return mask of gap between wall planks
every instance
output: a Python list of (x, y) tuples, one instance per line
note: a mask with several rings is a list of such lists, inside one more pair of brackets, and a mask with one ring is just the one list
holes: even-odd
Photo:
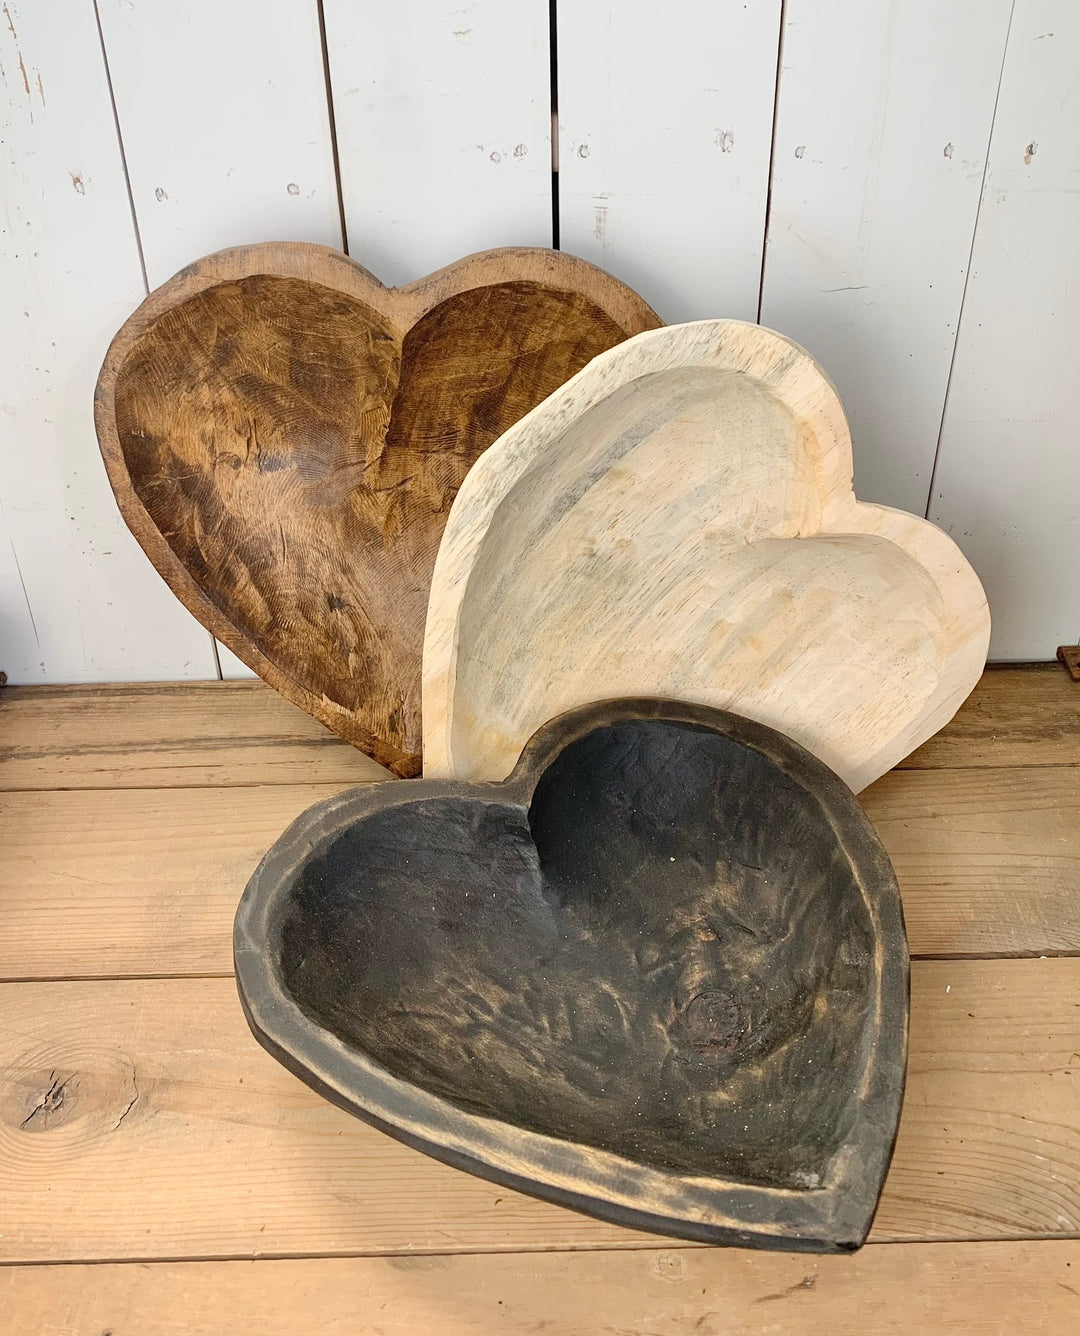
[(559, 206), (561, 245), (630, 282), (668, 323), (720, 317), (756, 320), (763, 249), (773, 123), (781, 0), (672, 0), (661, 16), (620, 0), (562, 0), (558, 5)]
[(375, 1331), (446, 1336), (534, 1336), (539, 1330), (554, 1336), (760, 1336), (764, 1323), (771, 1336), (884, 1336), (1040, 1336), (1067, 1332), (1075, 1318), (1080, 1242), (902, 1244), (864, 1249), (853, 1257), (804, 1257), (727, 1249), (665, 1248), (617, 1253), (557, 1253), (510, 1256), (394, 1257), (244, 1262), (3, 1268), (0, 1272), (0, 1303), (17, 1330), (150, 1336), (254, 1330), (262, 1336), (294, 1336), (298, 1333)]
[(5, 670), (13, 681), (29, 682), (46, 680), (46, 668), (42, 657), (38, 634), (3, 505), (3, 500), (0, 496), (0, 625), (3, 629)]
[[(656, 1247), (658, 1237), (630, 1231), (497, 1187), (416, 1153), (336, 1108), (295, 1079), (256, 1044), (248, 1031), (230, 978), (4, 984), (0, 989), (0, 1261), (203, 1258), (267, 1255)], [(880, 1241), (1052, 1237), (1080, 1233), (1080, 1065), (1077, 1061), (1080, 959), (915, 962), (908, 1082), (896, 1152), (871, 1237)], [(77, 1210), (41, 1209), (62, 1199), (77, 1202)]]
[(1013, 0), (908, 0), (902, 5), (845, 0), (823, 7), (812, 0), (786, 0), (769, 219), (760, 319), (804, 344), (833, 377), (851, 422), (855, 451), (855, 491), (859, 497), (924, 515), (954, 344)]
[[(239, 895), (259, 860), (289, 822), (313, 803), (347, 786), (390, 776), (260, 683), (165, 687), (8, 689), (0, 699), (0, 811), (11, 834), (0, 846), (0, 880), (5, 906), (5, 931), (0, 937), (0, 978), (228, 974), (231, 970), (231, 920)], [(925, 956), (1041, 955), (1080, 949), (1080, 695), (1059, 664), (1036, 669), (990, 669), (953, 723), (909, 760), (863, 793), (862, 801), (898, 870), (912, 953)]]

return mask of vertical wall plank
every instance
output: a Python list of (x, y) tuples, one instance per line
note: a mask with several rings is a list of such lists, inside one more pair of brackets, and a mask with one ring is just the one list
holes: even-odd
[[(316, 0), (192, 0), (175, 6), (134, 5), (128, 0), (99, 0), (102, 28), (149, 283), (154, 288), (194, 258), (228, 246), (266, 240), (290, 239), (341, 247), (342, 236)], [(254, 676), (225, 646), (217, 646), (225, 678)]]
[(301, 240), (339, 247), (342, 243), (316, 0), (190, 0), (174, 5), (131, 4), (131, 0), (99, 0), (102, 29), (150, 286), (154, 288), (194, 258), (223, 247), (265, 240)]
[[(55, 0), (48, 5), (7, 0), (0, 18), (0, 160), (3, 164), (3, 231), (0, 240), (0, 496), (39, 643), (30, 662), (16, 647), (9, 672), (13, 680), (69, 681), (214, 676), (211, 640), (163, 584), (122, 523), (111, 495), (93, 432), (92, 399), (96, 376), (109, 339), (144, 294), (142, 277), (94, 13), (86, 0)], [(4, 561), (5, 605), (19, 607), (13, 562)], [(18, 648), (26, 624), (9, 642)]]
[(813, 0), (787, 0), (761, 321), (798, 339), (820, 360), (836, 383), (851, 420), (859, 496), (924, 514), (960, 309), (1012, 0), (840, 0), (824, 7)]
[(755, 320), (757, 315), (774, 103), (780, 0), (673, 0), (664, 7), (639, 6), (620, 0), (566, 0), (558, 9), (559, 190), (561, 247), (605, 267), (636, 288), (667, 322), (722, 316)]
[(548, 0), (398, 0), (394, 3), (357, 5), (353, 0), (323, 0), (346, 222), (350, 254), (388, 285), (411, 281), (470, 252), (495, 246), (552, 244)]
[(1017, 0), (1011, 31), (944, 424), (930, 514), (964, 549), (985, 583), (994, 624), (991, 655), (1004, 659), (1051, 659), (1058, 643), (1074, 643), (1080, 620), (1080, 438), (1077, 427), (1077, 364), (1080, 341), (1080, 9), (1071, 0)]

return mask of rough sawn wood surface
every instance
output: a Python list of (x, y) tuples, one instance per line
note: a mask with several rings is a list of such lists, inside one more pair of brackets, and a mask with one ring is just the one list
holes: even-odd
[(529, 736), (550, 717), (595, 700), (651, 694), (726, 709), (769, 725), (810, 749), (858, 792), (946, 724), (980, 678), (989, 636), (989, 612), (979, 580), (952, 539), (920, 517), (857, 500), (852, 489), (852, 445), (842, 406), (823, 369), (792, 340), (754, 324), (716, 319), (646, 332), (599, 357), (510, 430), (477, 462), (454, 502), (435, 566), (424, 648), (424, 747), (426, 775), (501, 780)]
[(237, 912), (234, 942), (238, 986), (253, 1031), (270, 1052), (327, 1098), (455, 1166), (616, 1221), (692, 1239), (811, 1251), (852, 1250), (866, 1237), (895, 1139), (904, 1080), (908, 999), (907, 948), (896, 878), (884, 850), (848, 788), (817, 759), (775, 731), (731, 714), (676, 702), (637, 699), (588, 706), (553, 721), (530, 740), (511, 779), (499, 785), (425, 780), (367, 786), (317, 804), (289, 827), (251, 878)]

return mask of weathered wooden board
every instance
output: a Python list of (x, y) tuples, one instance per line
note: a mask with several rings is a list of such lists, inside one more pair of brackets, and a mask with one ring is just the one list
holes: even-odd
[(989, 665), (980, 682), (947, 726), (902, 762), (900, 768), (998, 767), (1018, 765), (1080, 765), (1080, 691), (1058, 663), (1040, 663), (1021, 666)]
[(352, 0), (322, 0), (340, 168), (341, 194), (348, 242), (387, 282), (403, 283), (473, 251), (496, 246), (548, 246), (552, 244), (551, 113), (547, 0), (468, 0), (398, 0), (389, 6), (356, 5)]
[(1012, 3), (1008, 0), (907, 0), (899, 5), (861, 0), (786, 0), (778, 96), (769, 226), (759, 319), (798, 338), (830, 371), (848, 411), (855, 447), (855, 484), (859, 496), (924, 515), (960, 312)]
[(669, 322), (721, 317), (757, 320), (764, 245), (781, 0), (668, 0), (661, 19), (624, 0), (574, 0), (557, 6), (558, 179), (560, 244), (631, 282)]
[[(0, 1044), (3, 1050), (0, 1113), (0, 1254), (4, 1261), (255, 1256), (294, 1253), (511, 1251), (523, 1249), (655, 1246), (655, 1240), (490, 1185), (412, 1152), (326, 1103), (283, 1070), (249, 1037), (231, 979), (9, 984), (0, 988)], [(1080, 1233), (1080, 1170), (1077, 1017), (1080, 1006), (1080, 961), (919, 962), (914, 966), (909, 1077), (899, 1141), (871, 1239), (1044, 1237)]]
[[(246, 766), (267, 782), (249, 787), (12, 793), (0, 796), (0, 898), (4, 907), (4, 931), (0, 935), (0, 979), (231, 973), (231, 921), (242, 890), (260, 858), (290, 823), (309, 806), (371, 775), (330, 775), (331, 783), (278, 783), (275, 774), (323, 773), (326, 749), (305, 748), (298, 736), (296, 749), (257, 741), (247, 750), (226, 739), (207, 739), (221, 748), (221, 765)], [(1044, 767), (1019, 770), (894, 771), (860, 795), (898, 873), (912, 954), (950, 956), (1038, 955), (1080, 950), (1080, 778), (1073, 767)], [(213, 774), (213, 762), (191, 751), (171, 758), (182, 775), (184, 754)], [(341, 743), (342, 756), (365, 757)]]
[(391, 777), (388, 771), (335, 735), (262, 682), (211, 682), (9, 688), (0, 693), (0, 790), (168, 788), (198, 786), (224, 787), (333, 782), (341, 785)]
[(208, 678), (216, 676), (211, 640), (162, 585), (123, 525), (95, 454), (89, 411), (95, 375), (112, 333), (145, 292), (93, 5), (67, 0), (46, 5), (10, 0), (0, 16), (0, 160), (4, 216), (0, 242), (0, 498), (10, 557), (3, 558), (5, 620), (0, 626), (0, 666), (13, 682), (157, 678)]
[(486, 251), (403, 289), (388, 289), (337, 251), (290, 242), (220, 252), (190, 266), (148, 298), (113, 341), (99, 380), (95, 413), (102, 450), (122, 512), (164, 579), (195, 615), (261, 677), (361, 749), (403, 775), (420, 769), (420, 658), (431, 569), (450, 503), (469, 466), (497, 436), (599, 352), (658, 322), (639, 297), (595, 267), (548, 250)]
[(953, 536), (977, 569), (987, 589), (996, 622), (990, 651), (999, 659), (1050, 658), (1060, 643), (1075, 643), (1080, 622), (1080, 583), (1077, 579), (1077, 536), (1080, 531), (1080, 459), (1074, 426), (1075, 350), (1080, 338), (1080, 120), (1076, 76), (1080, 39), (1080, 8), (1066, 0), (1017, 0), (1013, 17), (940, 446), (929, 515)]
[(978, 681), (985, 659), (990, 620), (981, 586), (954, 543), (921, 518), (857, 501), (851, 487), (851, 444), (842, 407), (826, 375), (806, 352), (779, 334), (745, 322), (707, 321), (648, 332), (600, 357), (504, 436), (473, 468), (454, 503), (435, 567), (424, 646), (424, 749), (427, 775), (503, 779), (528, 738), (549, 718), (589, 701), (644, 695), (690, 700), (747, 715), (790, 736), (827, 763), (858, 792), (945, 724)]
[(894, 771), (864, 791), (860, 798), (894, 864), (903, 894), (905, 914), (914, 951), (923, 956), (1038, 954), (1080, 951), (1080, 771), (1071, 767), (1034, 767), (1003, 770)]
[[(384, 778), (388, 773), (261, 682), (52, 688), (8, 688), (0, 694), (0, 790), (74, 788), (138, 788), (316, 783), (355, 783)], [(984, 768), (1080, 764), (1080, 694), (1058, 664), (1020, 668), (991, 666), (948, 726), (901, 763), (901, 768)]]
[(14, 1330), (82, 1336), (175, 1335), (234, 1336), (239, 1330), (279, 1336), (315, 1331), (341, 1336), (380, 1332), (388, 1336), (487, 1336), (496, 1331), (515, 1336), (683, 1336), (863, 1336), (1048, 1336), (1068, 1332), (1075, 1322), (1080, 1241), (898, 1244), (867, 1248), (852, 1258), (802, 1257), (727, 1249), (661, 1248), (634, 1251), (215, 1262), (7, 1267), (0, 1270), (0, 1300)]
[(167, 11), (122, 0), (98, 0), (101, 28), (149, 287), (157, 287), (194, 258), (223, 248), (279, 238), (340, 247), (342, 236), (317, 6), (304, 4), (266, 5), (265, 0), (190, 0)]
[(0, 898), (6, 927), (0, 937), (0, 979), (151, 975), (232, 974), (232, 920), (239, 896), (262, 856), (288, 825), (310, 805), (339, 791), (344, 786), (311, 784), (219, 789), (211, 788), (0, 794), (0, 820), (7, 834), (0, 844)]

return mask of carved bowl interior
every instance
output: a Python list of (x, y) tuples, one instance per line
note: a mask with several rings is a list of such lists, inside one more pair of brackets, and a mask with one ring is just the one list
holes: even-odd
[(699, 1238), (805, 1248), (858, 1247), (869, 1226), (895, 1135), (902, 1086), (907, 1013), (906, 944), (893, 869), (849, 790), (808, 753), (766, 727), (717, 711), (653, 700), (591, 706), (551, 723), (531, 741), (513, 775), (502, 785), (410, 780), (354, 791), (313, 808), (289, 830), (256, 873), (238, 912), (236, 944), (239, 987), (255, 1033), (287, 1064), (333, 1099), (436, 1155), (488, 1176), (617, 1220)]
[(527, 739), (548, 719), (596, 699), (650, 695), (689, 700), (756, 719), (803, 744), (859, 792), (945, 725), (982, 675), (990, 629), (986, 600), (977, 576), (951, 538), (922, 517), (857, 500), (853, 491), (851, 435), (836, 391), (812, 356), (781, 334), (744, 322), (714, 319), (645, 332), (600, 355), (502, 435), (471, 469), (453, 503), (434, 566), (423, 650), (423, 768), (427, 777), (498, 781), (510, 773)]
[(277, 690), (395, 773), (414, 776), (421, 768), (421, 653), (431, 574), (450, 504), (470, 466), (498, 436), (596, 355), (660, 320), (635, 293), (591, 264), (557, 252), (522, 247), (483, 252), (404, 288), (388, 289), (354, 261), (330, 249), (299, 243), (266, 243), (205, 256), (152, 293), (117, 335), (104, 362), (96, 393), (96, 422), (103, 455), (123, 516), (164, 579), (202, 623)]

